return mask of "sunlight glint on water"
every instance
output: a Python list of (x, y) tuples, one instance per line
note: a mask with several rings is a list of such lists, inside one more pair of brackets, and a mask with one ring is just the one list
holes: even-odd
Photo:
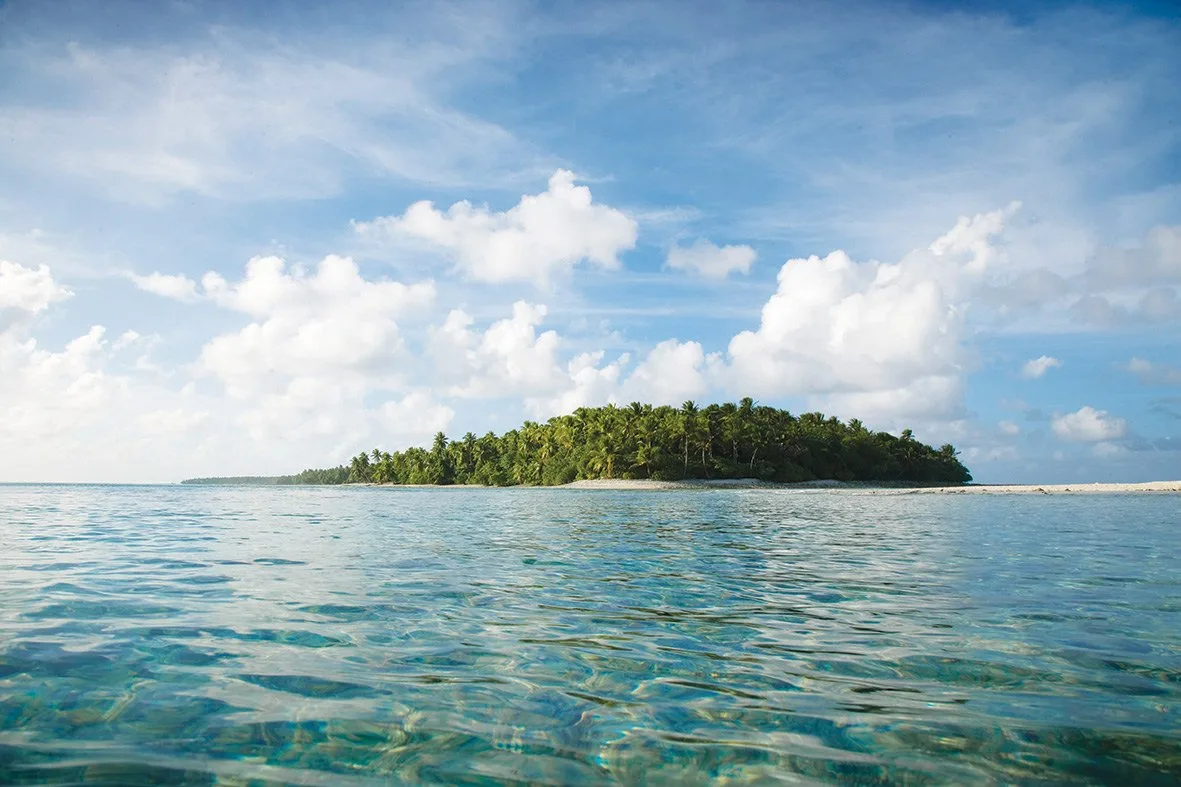
[(1181, 780), (1181, 545), (1176, 496), (876, 496), (826, 491), (621, 492), (553, 490), (98, 487), (0, 486), (0, 784), (373, 784), (394, 782), (454, 784), (959, 783), (1064, 782), (1168, 784)]

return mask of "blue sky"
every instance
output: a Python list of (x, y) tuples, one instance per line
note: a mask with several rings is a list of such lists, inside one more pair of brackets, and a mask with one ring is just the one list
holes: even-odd
[(284, 472), (339, 462), (361, 449), (425, 443), (436, 430), (481, 432), (604, 402), (756, 399), (798, 411), (815, 409), (959, 447), (978, 480), (1055, 482), (1181, 478), (1181, 105), (1171, 98), (1181, 66), (1181, 21), (1163, 4), (865, 4), (287, 3), (279, 13), (268, 4), (6, 2), (0, 9), (0, 350), (0, 480), (169, 481), (192, 475)]

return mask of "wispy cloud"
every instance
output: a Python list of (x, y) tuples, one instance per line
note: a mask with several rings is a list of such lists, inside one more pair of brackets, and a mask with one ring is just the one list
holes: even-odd
[(1132, 357), (1124, 368), (1138, 379), (1142, 385), (1153, 386), (1181, 386), (1181, 366), (1164, 363), (1155, 363), (1139, 357)]
[(486, 187), (511, 181), (546, 158), (501, 126), (455, 107), (451, 96), (513, 50), (495, 15), (480, 20), (493, 34), (477, 35), (467, 26), (433, 26), (442, 36), (421, 41), (408, 34), (439, 19), (430, 13), (391, 20), (404, 33), (396, 38), (383, 37), (379, 28), (363, 38), (340, 39), (330, 34), (296, 38), (244, 28), (212, 27), (186, 40), (169, 44), (50, 41), (5, 50), (3, 64), (20, 93), (0, 107), (0, 131), (8, 141), (0, 156), (5, 167), (89, 179), (97, 192), (129, 200), (156, 201), (187, 192), (233, 200), (321, 197), (339, 193), (348, 177), (389, 176), (427, 185)]

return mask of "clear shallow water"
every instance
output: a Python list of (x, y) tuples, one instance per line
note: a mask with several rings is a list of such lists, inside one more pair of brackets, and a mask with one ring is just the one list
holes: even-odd
[(1181, 502), (1176, 496), (872, 496), (833, 492), (701, 491), (671, 492), (0, 486), (0, 784), (649, 784), (766, 783), (929, 784), (1055, 783), (1176, 784), (1181, 778)]

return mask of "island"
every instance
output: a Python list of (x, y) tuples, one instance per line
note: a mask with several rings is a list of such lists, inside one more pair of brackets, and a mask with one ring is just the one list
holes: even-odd
[(964, 485), (972, 479), (951, 443), (937, 449), (915, 439), (910, 428), (897, 435), (868, 429), (856, 418), (846, 422), (814, 412), (795, 415), (784, 409), (758, 405), (749, 397), (737, 402), (701, 406), (688, 400), (678, 408), (634, 402), (627, 406), (584, 407), (541, 423), (529, 421), (499, 436), (491, 432), (479, 437), (470, 432), (455, 441), (438, 432), (430, 449), (415, 447), (389, 453), (377, 448), (352, 458), (348, 465), (308, 470), (289, 476), (187, 479), (185, 484), (392, 484), (415, 485), (552, 486), (603, 479), (667, 481), (749, 479), (763, 482), (794, 483), (822, 480), (939, 485)]

